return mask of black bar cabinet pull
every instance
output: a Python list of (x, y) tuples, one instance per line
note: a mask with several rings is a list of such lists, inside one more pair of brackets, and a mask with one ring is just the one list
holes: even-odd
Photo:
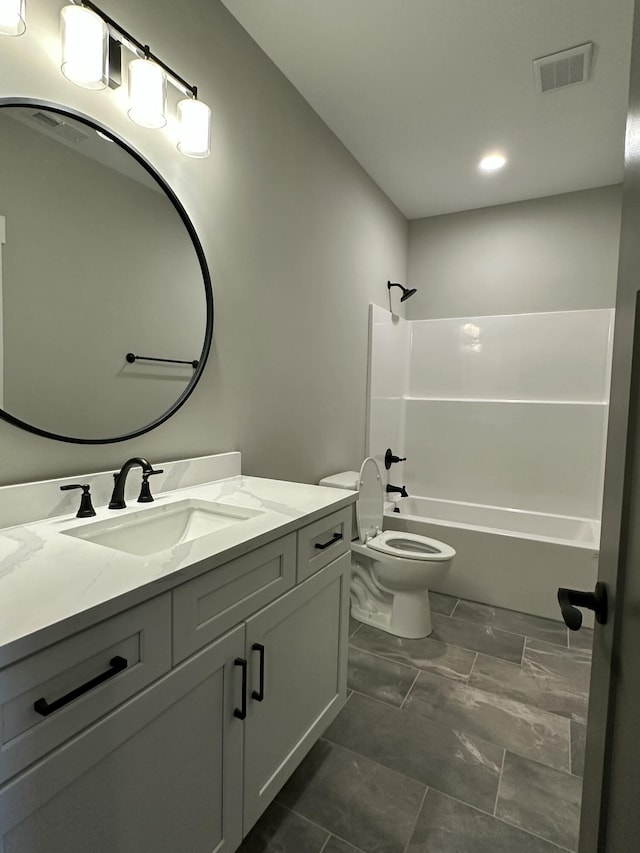
[(323, 550), (334, 544), (342, 539), (342, 535), (339, 531), (333, 534), (331, 539), (325, 543), (316, 543), (315, 546), (316, 549)]
[(265, 663), (265, 649), (264, 645), (255, 642), (252, 646), (252, 650), (258, 652), (260, 657), (259, 686), (259, 691), (253, 690), (252, 693), (252, 698), (261, 703), (265, 698), (264, 687)]
[(559, 588), (557, 595), (564, 621), (569, 629), (575, 631), (579, 630), (582, 624), (582, 613), (576, 608), (580, 607), (593, 610), (595, 614), (596, 621), (601, 624), (607, 623), (607, 598), (605, 583), (597, 582), (594, 592), (588, 592), (564, 588)]
[(56, 711), (113, 677), (120, 672), (127, 668), (129, 662), (124, 657), (116, 656), (110, 659), (110, 669), (104, 672), (72, 691), (49, 704), (43, 696), (34, 703), (34, 710), (39, 714), (43, 716), (47, 716)]
[(138, 360), (150, 361), (167, 363), (182, 364), (190, 364), (194, 369), (198, 367), (198, 360), (184, 360), (164, 358), (154, 357), (149, 357), (138, 355), (130, 352), (126, 354), (126, 361), (129, 363), (133, 363)]
[(241, 709), (234, 709), (234, 716), (239, 719), (244, 720), (247, 715), (247, 661), (241, 658), (236, 658), (233, 665), (242, 667), (242, 692)]

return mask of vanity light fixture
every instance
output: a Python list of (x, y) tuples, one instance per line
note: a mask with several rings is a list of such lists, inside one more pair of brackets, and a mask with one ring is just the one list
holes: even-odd
[(0, 0), (0, 34), (10, 36), (20, 36), (26, 31), (26, 17), (25, 4), (26, 0)]
[(128, 64), (128, 78), (129, 104), (128, 115), (131, 120), (140, 125), (147, 128), (160, 128), (166, 126), (166, 106), (167, 78), (162, 68), (147, 57), (135, 59)]
[[(146, 128), (163, 128), (167, 123), (167, 82), (171, 84), (186, 96), (177, 105), (178, 129), (177, 147), (180, 152), (189, 157), (202, 158), (209, 155), (211, 112), (207, 105), (197, 99), (197, 89), (151, 52), (149, 47), (136, 39), (90, 0), (74, 0), (61, 11), (63, 50), (62, 71), (68, 79), (87, 88), (117, 88), (121, 83), (121, 44), (136, 57), (127, 66), (129, 102), (128, 115), (133, 121)], [(0, 0), (0, 8), (10, 0)]]
[(108, 81), (108, 29), (106, 23), (90, 9), (80, 5), (67, 5), (61, 9), (61, 32), (62, 52), (61, 71), (70, 81), (84, 88), (97, 90), (106, 88)]
[(178, 140), (177, 147), (179, 151), (187, 156), (201, 158), (209, 156), (210, 152), (210, 128), (211, 112), (208, 106), (194, 97), (193, 99), (186, 98), (180, 101), (177, 106), (178, 120)]

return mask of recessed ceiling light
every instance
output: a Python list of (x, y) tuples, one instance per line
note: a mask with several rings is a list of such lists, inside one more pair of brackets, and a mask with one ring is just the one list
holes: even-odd
[(502, 154), (494, 153), (484, 157), (480, 162), (479, 165), (480, 170), (490, 172), (501, 169), (506, 163), (506, 159)]

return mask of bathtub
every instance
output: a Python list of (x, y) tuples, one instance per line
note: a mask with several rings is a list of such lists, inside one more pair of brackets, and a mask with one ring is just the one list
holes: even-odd
[[(599, 539), (599, 524), (598, 520), (554, 515), (422, 497), (408, 497), (385, 505), (385, 528), (421, 534), (447, 543), (456, 550), (456, 557), (444, 580), (433, 590), (451, 595), (561, 621), (556, 594), (559, 586), (593, 591), (597, 578)], [(593, 613), (583, 611), (585, 625), (593, 626)], [(400, 512), (392, 512), (395, 505)]]

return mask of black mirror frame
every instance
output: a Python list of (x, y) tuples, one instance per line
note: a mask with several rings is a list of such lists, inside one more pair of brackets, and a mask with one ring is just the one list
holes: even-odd
[(184, 404), (195, 388), (201, 377), (210, 353), (213, 338), (214, 310), (213, 292), (210, 274), (202, 246), (194, 227), (184, 207), (169, 185), (147, 160), (128, 143), (114, 132), (93, 119), (78, 111), (40, 100), (24, 98), (0, 98), (0, 109), (7, 106), (27, 108), (38, 107), (80, 121), (103, 134), (121, 147), (141, 165), (159, 185), (174, 206), (188, 232), (196, 252), (203, 278), (206, 304), (206, 323), (204, 344), (197, 366), (189, 384), (171, 407), (163, 414), (141, 428), (113, 437), (96, 439), (78, 438), (61, 435), (44, 430), (19, 419), (0, 408), (0, 418), (19, 428), (46, 438), (64, 442), (88, 445), (97, 445), (115, 443), (138, 437), (158, 427), (175, 414)]

